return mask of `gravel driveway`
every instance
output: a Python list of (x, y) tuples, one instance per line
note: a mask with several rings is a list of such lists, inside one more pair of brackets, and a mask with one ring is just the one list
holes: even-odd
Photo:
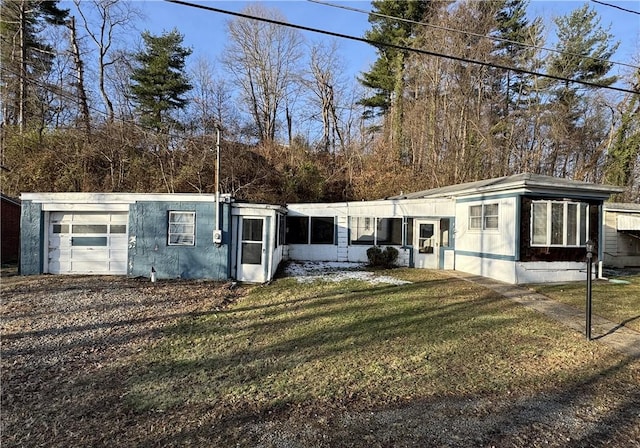
[(154, 425), (153, 415), (146, 422), (129, 413), (121, 404), (126, 389), (125, 381), (131, 375), (129, 358), (162, 336), (162, 330), (179, 319), (214, 312), (234, 301), (244, 292), (227, 284), (198, 281), (162, 282), (152, 284), (147, 280), (106, 277), (45, 276), (35, 277), (2, 277), (2, 301), (0, 308), (2, 343), (2, 446), (129, 446), (124, 431), (135, 425)]

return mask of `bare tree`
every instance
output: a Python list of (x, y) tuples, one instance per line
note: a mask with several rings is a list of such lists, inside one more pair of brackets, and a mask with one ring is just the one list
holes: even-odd
[(322, 122), (322, 138), (319, 146), (328, 153), (332, 149), (335, 153), (337, 137), (341, 149), (345, 148), (345, 141), (341, 127), (338, 111), (340, 98), (345, 90), (344, 83), (339, 74), (345, 72), (337, 54), (338, 49), (336, 40), (328, 44), (320, 42), (311, 47), (310, 64), (307, 75), (303, 81), (304, 85), (311, 93), (311, 103), (313, 108), (318, 111)]
[(133, 2), (125, 2), (118, 0), (98, 0), (86, 1), (74, 0), (75, 5), (82, 20), (84, 29), (98, 50), (98, 85), (106, 110), (109, 121), (114, 122), (114, 105), (106, 86), (107, 72), (108, 68), (117, 63), (119, 58), (125, 56), (124, 52), (115, 51), (114, 45), (119, 34), (130, 29), (134, 20), (140, 16), (140, 12), (136, 9)]
[[(275, 141), (278, 120), (286, 104), (292, 105), (299, 75), (298, 64), (302, 55), (302, 37), (297, 31), (282, 26), (250, 19), (240, 18), (228, 22), (227, 28), (229, 40), (224, 52), (223, 61), (240, 85), (244, 101), (249, 109), (256, 127), (257, 136), (260, 141)], [(242, 11), (251, 15), (284, 21), (283, 16), (276, 10), (257, 4), (249, 6)]]

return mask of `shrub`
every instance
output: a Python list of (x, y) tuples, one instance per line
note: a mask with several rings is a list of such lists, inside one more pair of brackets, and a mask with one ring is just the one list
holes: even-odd
[(367, 255), (369, 262), (369, 266), (379, 268), (384, 268), (386, 269), (394, 267), (396, 261), (398, 257), (398, 250), (392, 247), (387, 247), (383, 250), (377, 246), (373, 246), (367, 250)]

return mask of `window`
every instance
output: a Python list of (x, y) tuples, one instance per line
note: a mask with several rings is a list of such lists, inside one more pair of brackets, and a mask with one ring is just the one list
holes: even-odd
[[(403, 218), (382, 218), (360, 217), (351, 217), (350, 240), (351, 245), (394, 245), (403, 246)], [(412, 229), (413, 221), (408, 217), (405, 229), (407, 236), (407, 244), (411, 244)]]
[(478, 230), (497, 230), (499, 221), (499, 208), (498, 204), (485, 204), (483, 205), (475, 205), (469, 207), (469, 229)]
[(402, 218), (377, 218), (377, 226), (376, 245), (402, 245)]
[(531, 246), (585, 246), (588, 230), (588, 204), (564, 201), (533, 201), (531, 209)]
[(309, 232), (309, 217), (291, 216), (286, 216), (286, 238), (287, 244), (308, 244)]
[(65, 234), (69, 232), (69, 225), (67, 224), (53, 224), (53, 233), (56, 234)]
[(434, 237), (434, 224), (419, 224), (419, 234), (418, 245), (419, 253), (424, 253), (428, 254), (430, 253), (434, 253)]
[(335, 217), (311, 217), (287, 216), (287, 244), (335, 244)]
[(334, 238), (335, 226), (333, 217), (311, 217), (311, 233), (310, 244), (334, 244)]
[(126, 225), (115, 224), (111, 224), (110, 227), (110, 233), (113, 234), (126, 234)]
[(276, 217), (276, 238), (275, 245), (276, 249), (279, 245), (285, 244), (286, 226), (286, 222), (285, 215), (278, 214)]
[(365, 217), (351, 217), (351, 245), (368, 245), (372, 246), (375, 245), (375, 228), (372, 222), (375, 218)]
[(195, 212), (173, 211), (169, 211), (168, 240), (168, 245), (182, 245), (191, 246), (195, 245)]
[(261, 218), (242, 218), (242, 251), (241, 264), (256, 264), (258, 265), (262, 263), (263, 235), (263, 224), (264, 220)]
[(476, 206), (469, 206), (469, 229), (482, 229), (482, 208), (481, 204)]

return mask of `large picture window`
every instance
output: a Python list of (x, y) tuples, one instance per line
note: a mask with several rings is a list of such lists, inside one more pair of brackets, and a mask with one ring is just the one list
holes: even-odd
[(588, 204), (563, 201), (533, 201), (531, 212), (531, 246), (551, 246), (567, 247), (585, 246), (588, 232)]
[(195, 212), (175, 211), (169, 211), (168, 234), (168, 245), (173, 246), (173, 245), (190, 246), (195, 245)]
[(469, 207), (469, 229), (476, 230), (497, 230), (499, 227), (499, 204), (485, 204), (483, 205), (474, 205)]

